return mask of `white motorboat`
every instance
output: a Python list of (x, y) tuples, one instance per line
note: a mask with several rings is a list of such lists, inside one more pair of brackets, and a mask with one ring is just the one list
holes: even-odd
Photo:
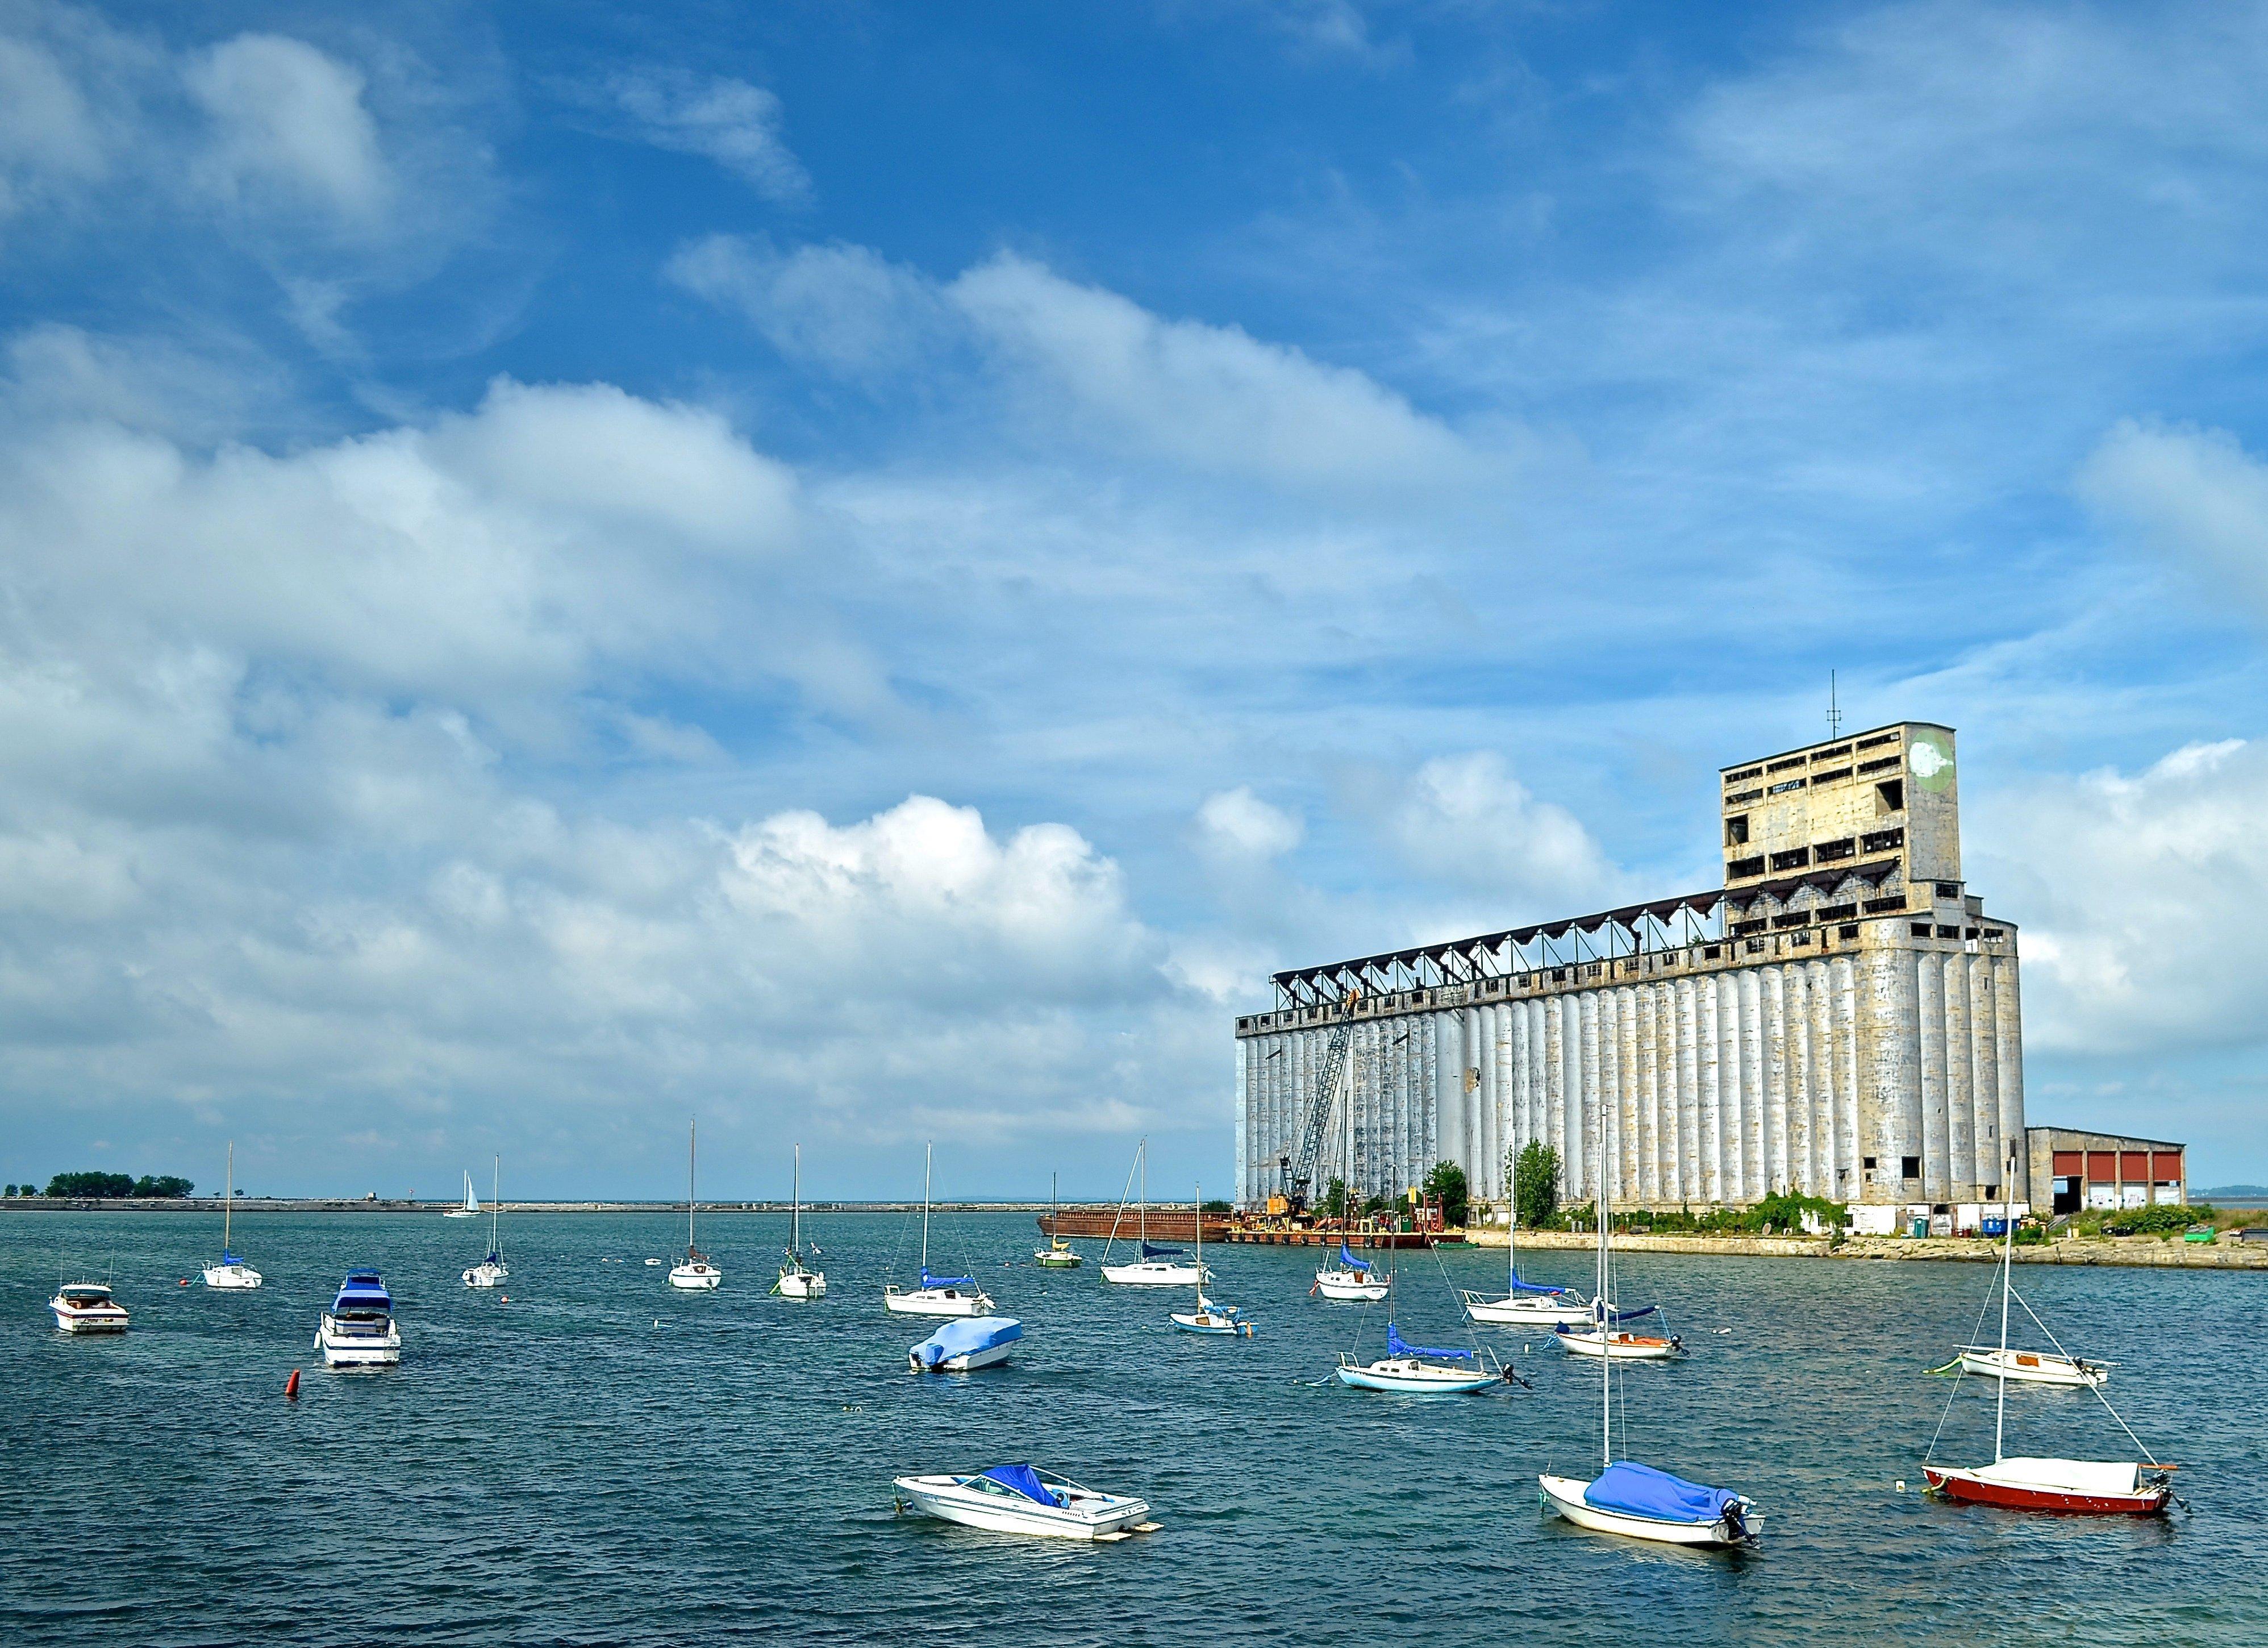
[(375, 1270), (350, 1271), (339, 1290), (330, 1310), (322, 1315), (313, 1346), (328, 1367), (387, 1366), (400, 1363), (401, 1340), (389, 1294)]
[(895, 1478), (901, 1509), (974, 1527), (1016, 1534), (1082, 1540), (1111, 1540), (1153, 1529), (1148, 1504), (1140, 1498), (1101, 1493), (1027, 1465), (1008, 1465), (969, 1475), (940, 1474)]
[(909, 1290), (895, 1282), (886, 1282), (884, 1304), (891, 1313), (932, 1317), (973, 1318), (990, 1315), (997, 1307), (994, 1301), (974, 1283), (972, 1276), (933, 1276), (927, 1263), (929, 1244), (933, 1145), (925, 1145), (920, 1285)]
[(913, 1371), (968, 1372), (1005, 1363), (1022, 1335), (1022, 1326), (1017, 1318), (983, 1316), (946, 1323), (909, 1352), (909, 1364)]
[(442, 1216), (453, 1218), (475, 1217), (481, 1209), (476, 1199), (468, 1169), (464, 1174), (464, 1199), (462, 1204), (445, 1210)]
[(202, 1273), (203, 1283), (210, 1288), (235, 1290), (256, 1289), (262, 1285), (262, 1275), (232, 1251), (232, 1142), (229, 1143), (225, 1177), (223, 1255), (217, 1264), (204, 1267)]
[(1415, 1347), (1404, 1342), (1394, 1324), (1388, 1322), (1387, 1356), (1366, 1363), (1359, 1362), (1354, 1353), (1341, 1353), (1336, 1375), (1343, 1384), (1355, 1388), (1411, 1394), (1440, 1395), (1476, 1393), (1502, 1382), (1507, 1378), (1504, 1368), (1489, 1366), (1479, 1351)]
[(126, 1308), (117, 1303), (110, 1286), (88, 1282), (62, 1285), (49, 1303), (58, 1330), (67, 1334), (123, 1333), (129, 1329), (130, 1317)]
[(1550, 1473), (1538, 1474), (1540, 1504), (1577, 1526), (1651, 1542), (1724, 1548), (1753, 1543), (1760, 1534), (1763, 1519), (1749, 1498), (1731, 1490), (1690, 1482), (1650, 1466), (1614, 1457), (1613, 1380), (1616, 1363), (1634, 1358), (1617, 1341), (1627, 1338), (1616, 1323), (1641, 1312), (1617, 1312), (1607, 1303), (1615, 1297), (1612, 1254), (1612, 1179), (1618, 1162), (1616, 1110), (1605, 1106), (1598, 1158), (1603, 1168), (1596, 1209), (1598, 1230), (1594, 1297), (1599, 1302), (1588, 1329), (1556, 1329), (1563, 1345), (1583, 1355), (1587, 1347), (1569, 1340), (1571, 1330), (1595, 1340), (1587, 1351), (1597, 1356), (1601, 1368), (1602, 1470), (1588, 1481)]
[[(1201, 1263), (1187, 1263), (1184, 1249), (1150, 1244), (1146, 1235), (1146, 1136), (1139, 1142), (1135, 1160), (1130, 1168), (1129, 1190), (1132, 1190), (1138, 1174), (1140, 1188), (1138, 1207), (1138, 1238), (1139, 1254), (1138, 1260), (1113, 1266), (1108, 1261), (1127, 1199), (1124, 1193), (1100, 1262), (1101, 1274), (1107, 1282), (1125, 1286), (1182, 1288), (1201, 1285), (1212, 1278)], [(1193, 1216), (1201, 1223), (1202, 1208)]]
[[(1169, 1312), (1169, 1321), (1175, 1330), (1205, 1335), (1253, 1337), (1254, 1327), (1236, 1306), (1219, 1304), (1206, 1297), (1202, 1282), (1196, 1286), (1196, 1308), (1190, 1312)], [(1202, 1248), (1202, 1219), (1197, 1224), (1197, 1269), (1203, 1275)], [(1197, 1207), (1203, 1208), (1202, 1186), (1197, 1186)]]
[(500, 1156), (492, 1162), (491, 1238), (487, 1254), (482, 1260), (461, 1272), (464, 1285), (476, 1289), (494, 1289), (509, 1277), (509, 1269), (501, 1257), (498, 1228), (500, 1204)]
[(1328, 1263), (1315, 1271), (1311, 1293), (1320, 1293), (1326, 1300), (1375, 1302), (1387, 1298), (1390, 1285), (1374, 1271), (1372, 1262), (1356, 1258), (1342, 1240), (1336, 1265)]
[(1999, 1347), (1964, 1346), (1957, 1355), (1962, 1371), (1992, 1378), (2058, 1386), (2099, 1387), (2109, 1381), (2110, 1364), (2067, 1356)]
[(1493, 1325), (1531, 1327), (1540, 1330), (1567, 1325), (1587, 1324), (1595, 1320), (1595, 1304), (1571, 1290), (1526, 1282), (1518, 1275), (1516, 1238), (1518, 1187), (1515, 1165), (1512, 1200), (1515, 1211), (1507, 1231), (1507, 1292), (1500, 1297), (1467, 1290), (1461, 1294), (1468, 1316), (1473, 1320)]
[(714, 1290), (721, 1285), (721, 1273), (709, 1257), (701, 1253), (695, 1241), (696, 1194), (695, 1179), (697, 1139), (696, 1125), (688, 1121), (688, 1245), (685, 1260), (672, 1267), (666, 1278), (670, 1287), (688, 1291)]
[(1083, 1264), (1083, 1258), (1066, 1238), (1055, 1232), (1059, 1220), (1059, 1208), (1057, 1195), (1057, 1176), (1052, 1172), (1048, 1245), (1035, 1251), (1034, 1259), (1035, 1265), (1048, 1268), (1075, 1268)]
[[(794, 1153), (793, 1194), (791, 1241), (772, 1291), (784, 1297), (800, 1300), (812, 1300), (823, 1297), (827, 1291), (824, 1273), (810, 1268), (804, 1261), (799, 1224), (800, 1214), (799, 1172), (800, 1146), (796, 1144)], [(819, 1251), (815, 1244), (811, 1251), (815, 1257)]]

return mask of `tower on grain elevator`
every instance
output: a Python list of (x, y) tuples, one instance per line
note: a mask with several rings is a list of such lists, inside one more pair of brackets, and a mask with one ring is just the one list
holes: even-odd
[(1587, 1200), (1609, 1174), (1618, 1203), (1668, 1207), (1749, 1203), (1781, 1191), (1859, 1204), (1922, 1205), (2029, 1198), (2016, 929), (1985, 914), (1962, 879), (1955, 732), (1911, 721), (1727, 766), (1716, 785), (1724, 868), (1721, 887), (1589, 915), (1276, 974), (1273, 1009), (1237, 1019), (1240, 1204), (1258, 1208), (1277, 1191), (1314, 1104), (1329, 1038), (1344, 1024), (1350, 1037), (1345, 1077), (1327, 1101), (1316, 1182), (1339, 1178), (1363, 1195), (1398, 1194), (1445, 1158), (1462, 1165), (1477, 1198), (1504, 1199), (1509, 1158), (1533, 1139), (1558, 1149), (1565, 1198)]

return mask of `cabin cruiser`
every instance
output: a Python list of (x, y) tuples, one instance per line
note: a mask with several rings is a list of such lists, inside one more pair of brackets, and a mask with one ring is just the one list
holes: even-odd
[(129, 1327), (129, 1312), (115, 1301), (111, 1287), (103, 1284), (78, 1283), (62, 1286), (49, 1302), (59, 1331), (70, 1334), (123, 1333)]
[(328, 1367), (395, 1365), (400, 1362), (401, 1340), (393, 1312), (393, 1303), (377, 1271), (359, 1270), (348, 1274), (329, 1309), (321, 1318), (314, 1345)]
[(1023, 1330), (1018, 1319), (988, 1315), (947, 1323), (909, 1352), (909, 1363), (913, 1371), (965, 1372), (1005, 1363)]
[(895, 1478), (901, 1508), (967, 1526), (1010, 1533), (1085, 1540), (1112, 1539), (1150, 1528), (1148, 1503), (1139, 1498), (1101, 1493), (1028, 1465), (1004, 1465), (970, 1475), (941, 1474)]

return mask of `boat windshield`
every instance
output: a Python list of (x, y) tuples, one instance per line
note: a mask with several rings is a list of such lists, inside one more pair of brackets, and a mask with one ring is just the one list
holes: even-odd
[(1064, 1501), (1042, 1482), (1038, 1473), (1030, 1465), (1006, 1465), (988, 1469), (971, 1483), (983, 1491), (998, 1493), (1011, 1492), (1051, 1508), (1061, 1508)]

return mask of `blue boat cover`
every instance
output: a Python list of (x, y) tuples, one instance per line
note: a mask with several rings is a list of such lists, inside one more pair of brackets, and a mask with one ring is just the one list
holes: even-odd
[(357, 1271), (350, 1274), (336, 1294), (333, 1307), (334, 1313), (349, 1310), (391, 1312), (391, 1299), (377, 1273), (373, 1271)]
[(921, 1285), (925, 1288), (974, 1285), (970, 1276), (934, 1276), (924, 1267), (921, 1272)]
[(1182, 1254), (1186, 1251), (1178, 1247), (1156, 1245), (1144, 1241), (1141, 1245), (1142, 1256), (1146, 1260)]
[(913, 1349), (913, 1356), (924, 1367), (935, 1367), (950, 1357), (964, 1356), (1019, 1340), (1023, 1333), (1020, 1320), (1005, 1317), (979, 1317), (950, 1320)]
[(1413, 1347), (1403, 1341), (1395, 1325), (1388, 1323), (1388, 1347), (1390, 1354), (1396, 1356), (1427, 1356), (1452, 1359), (1473, 1359), (1476, 1354), (1470, 1350)]
[(1624, 1322), (1639, 1319), (1655, 1313), (1660, 1307), (1653, 1304), (1626, 1311), (1608, 1312), (1594, 1300), (1592, 1313), (1592, 1320), (1596, 1321), (1603, 1315), (1613, 1322)]
[(1570, 1290), (1562, 1287), (1529, 1282), (1519, 1277), (1514, 1270), (1510, 1278), (1511, 1290), (1516, 1293), (1529, 1293), (1557, 1296), (1567, 1294)]
[(241, 1265), (245, 1261), (225, 1248), (220, 1262), (224, 1266)]
[(1030, 1465), (1005, 1465), (990, 1468), (980, 1474), (983, 1477), (1001, 1483), (1036, 1503), (1053, 1508), (1061, 1508), (1063, 1502), (1042, 1482)]
[(1739, 1497), (1730, 1491), (1694, 1483), (1640, 1463), (1622, 1460), (1608, 1467), (1585, 1490), (1585, 1502), (1601, 1509), (1669, 1521), (1702, 1525), (1717, 1521)]
[(1341, 1245), (1339, 1257), (1343, 1266), (1359, 1272), (1367, 1273), (1371, 1268), (1371, 1263), (1359, 1259), (1352, 1255), (1343, 1240)]

